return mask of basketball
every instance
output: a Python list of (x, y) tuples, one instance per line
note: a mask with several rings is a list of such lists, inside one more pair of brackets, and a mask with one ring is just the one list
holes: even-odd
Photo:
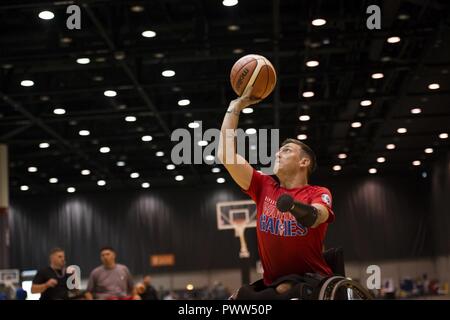
[(262, 99), (266, 98), (273, 90), (276, 84), (276, 72), (270, 61), (261, 55), (251, 54), (243, 57), (236, 61), (231, 70), (230, 77), (230, 82), (235, 93), (240, 97), (248, 86), (253, 85), (252, 93), (251, 95), (253, 98)]

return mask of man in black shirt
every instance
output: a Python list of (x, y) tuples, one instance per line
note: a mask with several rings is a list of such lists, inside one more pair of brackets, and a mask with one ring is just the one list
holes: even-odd
[(143, 279), (143, 283), (138, 285), (137, 291), (140, 296), (142, 300), (159, 300), (157, 291), (156, 290), (151, 284), (151, 277), (147, 274)]
[(59, 248), (56, 248), (50, 251), (50, 266), (40, 270), (38, 272), (34, 278), (32, 284), (31, 293), (41, 293), (40, 300), (57, 300), (68, 299), (67, 277), (71, 275), (66, 274), (65, 261), (65, 255), (63, 250)]

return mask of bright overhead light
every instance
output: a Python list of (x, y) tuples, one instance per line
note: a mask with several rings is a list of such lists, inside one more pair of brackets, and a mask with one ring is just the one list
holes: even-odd
[(72, 187), (68, 187), (67, 190), (68, 193), (74, 193), (76, 190), (76, 188)]
[(48, 148), (49, 148), (50, 144), (46, 142), (41, 143), (39, 144), (39, 148), (43, 149)]
[(339, 165), (335, 165), (335, 167), (334, 165), (332, 169), (335, 171), (339, 171), (343, 168)]
[(80, 136), (88, 136), (90, 135), (90, 131), (86, 130), (80, 130), (79, 133)]
[(134, 5), (132, 6), (131, 6), (130, 10), (133, 12), (137, 13), (142, 12), (145, 10), (143, 6), (138, 5)]
[(175, 76), (175, 71), (171, 70), (166, 70), (162, 72), (162, 76), (165, 77), (171, 77)]
[(104, 90), (104, 95), (107, 97), (115, 97), (117, 94), (117, 92), (113, 90), (106, 90), (105, 92)]
[(216, 181), (217, 183), (221, 184), (225, 182), (225, 179), (221, 177), (219, 178), (217, 178)]
[(164, 152), (162, 151), (157, 151), (155, 155), (158, 157), (160, 157), (164, 156)]
[(208, 142), (203, 140), (202, 140), (198, 142), (198, 145), (204, 147), (202, 146), (207, 146), (208, 144)]
[(62, 115), (66, 113), (66, 110), (61, 108), (57, 108), (53, 110), (53, 113), (57, 115)]
[(347, 158), (347, 154), (343, 153), (339, 154), (338, 153), (338, 158), (341, 159), (346, 159)]
[(199, 127), (201, 125), (197, 122), (192, 122), (188, 124), (188, 127), (194, 129)]
[(370, 100), (362, 100), (360, 103), (361, 106), (368, 106), (372, 105), (372, 101)]
[(184, 177), (181, 175), (177, 175), (175, 178), (176, 181), (180, 181), (184, 180)]
[(228, 7), (237, 5), (238, 4), (238, 0), (223, 0), (222, 3), (223, 5)]
[(353, 122), (352, 124), (351, 122), (351, 127), (354, 128), (358, 128), (362, 126), (361, 122)]
[(310, 120), (310, 116), (308, 115), (301, 115), (299, 118), (300, 121), (308, 121)]
[(312, 21), (312, 25), (315, 26), (322, 26), (326, 24), (326, 20), (321, 18), (317, 18), (319, 19), (315, 19)]
[(173, 164), (168, 164), (167, 166), (166, 164), (166, 169), (169, 170), (174, 170), (175, 169), (175, 165)]
[(403, 134), (407, 132), (407, 129), (405, 128), (398, 128), (397, 131), (397, 133)]
[(20, 190), (23, 191), (28, 191), (29, 189), (30, 188), (26, 185), (22, 185), (21, 187), (20, 185)]
[(370, 174), (374, 174), (377, 173), (377, 169), (375, 168), (370, 168), (369, 171)]
[(391, 150), (395, 149), (396, 148), (395, 144), (387, 144), (386, 147), (386, 149)]
[(154, 140), (152, 139), (154, 138), (150, 135), (146, 135), (141, 137), (142, 141), (147, 142)]
[(140, 173), (134, 172), (130, 174), (130, 177), (134, 179), (139, 178), (140, 175), (138, 174)]
[(28, 167), (28, 172), (33, 173), (37, 172), (39, 170), (35, 167)]
[(235, 48), (233, 51), (234, 54), (241, 54), (244, 50), (240, 48)]
[(307, 135), (305, 134), (299, 134), (297, 137), (298, 140), (306, 140), (307, 139)]
[(118, 167), (122, 167), (126, 165), (127, 164), (123, 161), (117, 161), (116, 164)]
[(255, 132), (257, 132), (255, 128), (249, 128), (245, 130), (245, 133), (248, 135), (252, 135), (257, 133)]
[(241, 28), (237, 25), (230, 25), (227, 27), (229, 31), (237, 31)]
[(431, 148), (426, 148), (424, 151), (425, 153), (430, 154), (434, 152), (435, 151)]
[(142, 32), (142, 36), (148, 38), (152, 38), (156, 36), (156, 32), (151, 30), (147, 30)]
[(220, 168), (216, 167), (214, 169), (213, 167), (211, 171), (213, 172), (211, 173), (217, 173), (221, 172)]
[(376, 161), (379, 163), (384, 163), (386, 160), (386, 158), (384, 157), (378, 157)]
[(81, 174), (84, 175), (90, 175), (91, 172), (89, 171), (91, 170), (85, 169), (81, 171)]
[(97, 183), (98, 186), (105, 186), (106, 185), (106, 181), (104, 180), (98, 180)]
[(447, 139), (448, 137), (448, 133), (441, 133), (440, 135), (439, 133), (439, 138), (442, 139)]
[(150, 183), (146, 182), (143, 182), (141, 185), (141, 187), (145, 189), (150, 187)]
[(400, 42), (401, 38), (400, 40), (400, 37), (394, 36), (393, 37), (389, 37), (387, 40), (387, 42), (392, 44)]
[(384, 74), (382, 73), (375, 73), (371, 75), (371, 78), (374, 79), (380, 79), (384, 77)]
[(319, 62), (315, 60), (310, 60), (306, 62), (306, 66), (309, 67), (317, 67), (319, 64)]
[(53, 12), (49, 11), (43, 11), (38, 14), (39, 18), (45, 20), (49, 20), (53, 19), (55, 15), (54, 14)]
[(110, 152), (110, 148), (108, 147), (102, 147), (98, 150), (102, 153), (109, 153)]
[(79, 64), (88, 64), (90, 63), (90, 59), (88, 58), (79, 58), (75, 61)]
[(257, 146), (255, 145), (250, 145), (250, 150), (257, 150)]
[(190, 104), (190, 100), (186, 99), (182, 99), (178, 101), (178, 105), (181, 106), (186, 106)]
[(419, 108), (413, 108), (412, 110), (411, 108), (411, 113), (414, 114), (420, 114), (422, 110)]
[(22, 80), (21, 82), (21, 86), (26, 87), (30, 87), (34, 85), (34, 82), (31, 80)]
[(126, 122), (134, 122), (138, 119), (134, 116), (126, 116), (125, 119)]
[(310, 91), (305, 91), (307, 92), (303, 92), (302, 95), (304, 98), (309, 98), (314, 96), (314, 92)]
[(437, 83), (431, 83), (433, 84), (429, 84), (428, 87), (430, 90), (436, 90), (440, 88), (440, 85)]
[(214, 161), (215, 159), (216, 158), (212, 155), (207, 155), (206, 157), (205, 155), (205, 160), (208, 161)]
[(254, 109), (253, 111), (253, 108), (249, 107), (245, 108), (241, 111), (245, 114), (249, 114), (253, 113)]
[(49, 181), (49, 183), (56, 184), (54, 183), (58, 183), (58, 179), (56, 178), (50, 178)]
[(417, 160), (416, 160), (411, 163), (415, 166), (420, 166), (421, 165), (421, 161)]

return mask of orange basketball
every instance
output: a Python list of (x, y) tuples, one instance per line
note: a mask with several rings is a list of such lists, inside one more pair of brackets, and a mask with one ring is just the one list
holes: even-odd
[(239, 59), (232, 67), (230, 75), (230, 81), (233, 89), (238, 96), (241, 96), (247, 87), (248, 86), (253, 85), (252, 93), (251, 96), (255, 98), (262, 99), (266, 98), (273, 90), (276, 84), (276, 71), (268, 59), (260, 55), (250, 54)]

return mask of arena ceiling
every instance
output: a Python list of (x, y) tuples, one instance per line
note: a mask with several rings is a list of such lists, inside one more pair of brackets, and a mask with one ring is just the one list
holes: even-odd
[[(319, 165), (318, 175), (369, 175), (368, 169), (377, 169), (377, 174), (421, 174), (428, 170), (433, 160), (449, 148), (450, 114), (450, 13), (448, 1), (357, 1), (241, 0), (235, 6), (224, 6), (221, 0), (114, 1), (110, 0), (44, 2), (36, 1), (5, 0), (0, 2), (0, 142), (9, 145), (11, 193), (19, 193), (22, 186), (28, 186), (28, 194), (65, 192), (69, 186), (80, 192), (102, 189), (139, 188), (147, 181), (152, 187), (215, 184), (219, 176), (231, 181), (220, 165), (220, 173), (214, 173), (211, 165), (178, 165), (172, 170), (167, 169), (173, 144), (170, 137), (174, 129), (188, 128), (190, 122), (201, 121), (203, 129), (220, 127), (228, 103), (234, 96), (229, 81), (229, 72), (234, 62), (243, 55), (253, 53), (264, 55), (274, 64), (278, 74), (277, 87), (272, 94), (249, 113), (241, 116), (240, 125), (243, 129), (280, 128), (280, 139), (302, 135), (317, 154)], [(366, 25), (368, 6), (374, 4), (381, 6), (382, 22), (380, 30), (369, 30)], [(77, 3), (81, 8), (81, 30), (68, 30), (66, 7)], [(54, 12), (54, 18), (48, 21), (38, 17), (43, 10)], [(318, 18), (326, 19), (325, 25), (314, 26), (311, 21)], [(173, 77), (161, 76), (164, 70), (176, 71)], [(33, 80), (33, 86), (21, 86), (22, 80)], [(107, 90), (116, 92), (115, 97), (105, 96)], [(303, 92), (314, 92), (313, 97), (304, 97)], [(430, 89), (429, 84), (439, 84), (439, 89)], [(309, 121), (300, 121), (299, 116), (309, 116)], [(108, 147), (110, 152), (100, 153), (101, 147)], [(181, 100), (190, 100), (188, 105), (179, 105)], [(311, 61), (317, 61), (319, 66), (309, 67)], [(406, 128), (406, 133), (397, 133), (398, 128)], [(174, 179), (179, 175), (185, 177), (181, 182)], [(58, 183), (50, 183), (49, 178), (57, 178)], [(104, 180), (105, 185), (97, 186), (98, 180)], [(138, 173), (140, 177), (132, 178), (131, 173)], [(394, 143), (395, 149), (386, 148)]]

